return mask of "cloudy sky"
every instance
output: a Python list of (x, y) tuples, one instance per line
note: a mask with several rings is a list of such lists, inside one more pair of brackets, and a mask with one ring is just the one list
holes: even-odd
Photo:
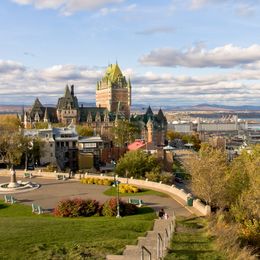
[(56, 103), (59, 96), (63, 94), (65, 84), (74, 84), (76, 93), (80, 101), (95, 103), (95, 82), (100, 79), (107, 65), (117, 61), (125, 75), (131, 78), (133, 89), (133, 104), (179, 105), (198, 104), (203, 103), (233, 105), (260, 105), (260, 0), (141, 0), (137, 1), (127, 0), (0, 0), (0, 104), (31, 104), (37, 96), (44, 103)]

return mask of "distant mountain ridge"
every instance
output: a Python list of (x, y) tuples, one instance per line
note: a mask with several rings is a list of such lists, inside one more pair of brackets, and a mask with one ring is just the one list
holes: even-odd
[[(249, 105), (235, 106), (221, 105), (213, 104), (201, 103), (203, 104), (191, 105), (176, 106), (166, 105), (160, 105), (162, 106), (154, 105), (150, 104), (150, 105), (154, 111), (159, 110), (160, 108), (164, 110), (165, 111), (221, 111), (225, 112), (238, 111), (260, 111), (260, 104), (259, 106)], [(11, 105), (0, 105), (0, 113), (21, 113), (24, 106), (24, 110), (28, 110), (31, 106), (27, 105), (23, 106), (24, 105), (13, 105), (9, 104)], [(143, 104), (134, 104), (131, 108), (133, 112), (134, 111), (145, 112), (149, 105)], [(80, 102), (79, 100), (79, 106), (83, 105), (85, 107), (94, 107), (95, 103)], [(53, 104), (43, 104), (46, 106), (54, 107), (57, 105)]]

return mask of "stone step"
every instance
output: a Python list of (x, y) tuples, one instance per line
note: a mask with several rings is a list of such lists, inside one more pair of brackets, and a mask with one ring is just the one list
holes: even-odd
[(125, 259), (123, 255), (107, 255), (106, 258), (106, 260), (124, 260)]
[(138, 245), (127, 245), (123, 253), (124, 256), (133, 255), (140, 255), (140, 249)]

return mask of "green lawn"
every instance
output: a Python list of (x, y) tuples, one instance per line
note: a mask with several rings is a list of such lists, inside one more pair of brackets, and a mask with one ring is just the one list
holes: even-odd
[[(143, 189), (140, 192), (136, 193), (119, 193), (120, 195), (120, 197), (131, 196), (135, 196), (152, 195), (156, 195), (162, 197), (168, 197), (168, 195), (164, 193), (158, 191)], [(117, 188), (115, 187), (110, 187), (105, 191), (103, 193), (104, 195), (111, 196), (116, 196), (117, 194)]]
[(165, 258), (165, 260), (177, 259), (186, 260), (222, 260), (226, 259), (218, 252), (214, 248), (214, 240), (212, 237), (208, 236), (205, 230), (206, 220), (202, 218), (194, 217), (196, 218), (191, 218), (187, 219), (183, 218), (177, 220), (177, 232), (173, 236), (171, 244), (168, 255)]
[(153, 225), (153, 221), (156, 217), (154, 212), (149, 208), (139, 208), (139, 215), (124, 217), (118, 220), (114, 217), (65, 218), (60, 218), (49, 215), (32, 215), (30, 207), (21, 204), (11, 205), (6, 205), (0, 202), (0, 259), (40, 259), (76, 259), (105, 259), (105, 254), (121, 254), (126, 244), (135, 244), (138, 236), (143, 236), (147, 230), (151, 230)]

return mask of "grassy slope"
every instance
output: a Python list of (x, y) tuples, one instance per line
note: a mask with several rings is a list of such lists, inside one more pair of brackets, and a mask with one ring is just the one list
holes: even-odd
[[(156, 195), (162, 197), (168, 197), (168, 195), (161, 192), (152, 190), (148, 190), (142, 189), (143, 190), (137, 193), (120, 193), (120, 197), (131, 196), (135, 196), (152, 195)], [(108, 196), (116, 196), (117, 194), (117, 188), (115, 187), (110, 187), (104, 192), (102, 193)]]
[(151, 229), (155, 215), (149, 208), (140, 209), (142, 214), (126, 217), (119, 219), (108, 217), (72, 218), (58, 218), (48, 215), (32, 215), (30, 207), (17, 204), (18, 205), (6, 206), (0, 202), (0, 259), (87, 259), (104, 259), (106, 254), (121, 254), (126, 244), (134, 244), (138, 236), (144, 235), (146, 231)]
[(205, 220), (201, 218), (192, 218), (188, 219), (181, 219), (177, 220), (177, 231), (174, 235), (171, 243), (171, 247), (168, 254), (165, 259), (166, 260), (174, 259), (191, 260), (220, 260), (225, 259), (221, 254), (214, 249), (214, 242), (213, 238), (207, 235), (205, 229)]

